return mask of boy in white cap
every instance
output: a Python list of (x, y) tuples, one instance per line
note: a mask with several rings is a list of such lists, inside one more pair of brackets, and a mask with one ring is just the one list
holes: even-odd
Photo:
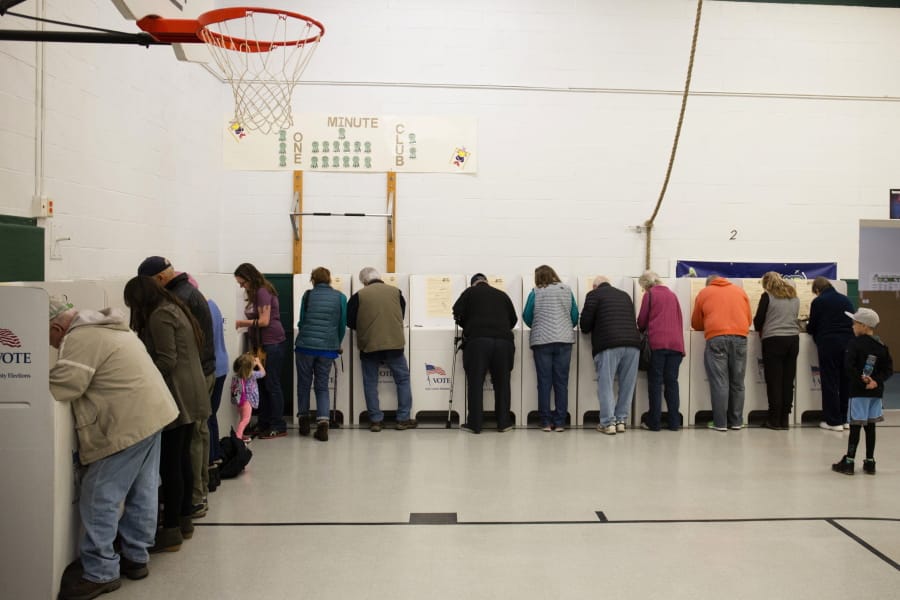
[(844, 367), (850, 381), (849, 419), (850, 425), (850, 435), (847, 454), (831, 467), (836, 472), (848, 475), (854, 475), (854, 459), (862, 427), (866, 432), (866, 457), (862, 468), (866, 474), (875, 475), (874, 449), (875, 445), (875, 423), (883, 420), (882, 398), (884, 391), (884, 381), (893, 375), (892, 358), (886, 345), (873, 333), (880, 321), (876, 311), (866, 308), (860, 308), (855, 313), (845, 312), (853, 321), (852, 325), (854, 337), (846, 346)]

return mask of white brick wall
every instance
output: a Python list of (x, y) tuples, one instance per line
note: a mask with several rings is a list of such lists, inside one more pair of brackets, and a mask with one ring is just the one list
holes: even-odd
[[(648, 219), (659, 194), (674, 134), (696, 4), (693, 0), (574, 1), (309, 0), (301, 11), (324, 22), (327, 33), (305, 76), (295, 95), (295, 111), (318, 113), (474, 115), (478, 119), (479, 172), (476, 176), (398, 175), (398, 269), (405, 272), (452, 271), (530, 272), (537, 263), (550, 263), (561, 273), (605, 272), (637, 275), (643, 266), (643, 237), (626, 229)], [(841, 277), (857, 276), (857, 219), (886, 217), (888, 188), (900, 186), (900, 36), (900, 10), (706, 2), (689, 104), (673, 176), (653, 235), (653, 266), (666, 275), (675, 259), (838, 261)], [(231, 101), (230, 92), (197, 66), (177, 62), (167, 48), (47, 44), (45, 57), (44, 192), (58, 202), (54, 237), (70, 236), (60, 261), (48, 261), (48, 278), (126, 276), (146, 254), (167, 254), (181, 269), (228, 272), (247, 259), (266, 271), (291, 271), (291, 174), (224, 172), (221, 167), (220, 117)], [(24, 42), (0, 43), (0, 213), (28, 215), (34, 187), (34, 46)], [(375, 220), (307, 218), (304, 224), (304, 269), (324, 264), (336, 272), (354, 272), (366, 264), (384, 268), (385, 223)], [(384, 212), (385, 176), (306, 173), (304, 209)], [(46, 16), (131, 30), (110, 3), (47, 0)], [(885, 97), (877, 100), (803, 98), (799, 95)], [(522, 86), (552, 90), (479, 89), (475, 86)], [(377, 83), (443, 84), (452, 87), (386, 86)], [(266, 6), (297, 6), (289, 1), (267, 0)], [(337, 86), (326, 82), (369, 82), (373, 85)], [(624, 88), (637, 93), (599, 93)]]

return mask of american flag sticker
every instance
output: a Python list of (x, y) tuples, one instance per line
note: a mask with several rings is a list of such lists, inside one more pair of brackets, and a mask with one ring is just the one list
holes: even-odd
[(13, 348), (21, 348), (21, 342), (14, 332), (8, 329), (0, 328), (0, 344)]
[(426, 363), (425, 366), (426, 371), (426, 375), (430, 376), (431, 375), (437, 375), (444, 376), (446, 375), (446, 371), (440, 367)]

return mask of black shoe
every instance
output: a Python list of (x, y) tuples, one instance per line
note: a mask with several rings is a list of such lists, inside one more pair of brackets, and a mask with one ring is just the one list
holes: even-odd
[(194, 519), (202, 518), (206, 516), (208, 511), (208, 502), (202, 502), (192, 506), (190, 517)]
[(58, 600), (91, 600), (102, 594), (114, 591), (121, 587), (121, 579), (116, 579), (108, 582), (98, 583), (87, 580), (82, 577), (73, 584), (60, 590)]
[(210, 493), (215, 492), (221, 483), (221, 478), (219, 473), (219, 469), (217, 464), (212, 464), (208, 466), (208, 490)]
[(191, 539), (194, 534), (194, 528), (193, 521), (192, 517), (188, 516), (181, 516), (179, 523), (181, 532), (183, 540)]
[(370, 432), (378, 432), (382, 431), (383, 427), (383, 425), (382, 421), (377, 421), (379, 422), (372, 422), (369, 427)]
[(326, 421), (319, 421), (315, 432), (312, 436), (317, 440), (323, 442), (328, 442), (328, 437), (329, 423)]
[(471, 425), (467, 424), (463, 424), (458, 428), (462, 431), (469, 433), (476, 434), (480, 434), (480, 430), (478, 430), (474, 429)]
[(777, 424), (767, 419), (763, 423), (760, 427), (774, 430), (779, 430), (780, 428)]
[(310, 424), (309, 417), (305, 416), (300, 416), (298, 423), (298, 431), (300, 436), (309, 436), (311, 429)]
[(398, 421), (396, 425), (396, 429), (399, 430), (413, 429), (417, 428), (417, 420), (413, 419), (402, 421)]
[(119, 563), (120, 574), (132, 580), (139, 580), (145, 578), (149, 575), (149, 571), (147, 563), (141, 563), (132, 561), (122, 556)]
[(154, 545), (147, 550), (152, 554), (162, 552), (176, 552), (180, 549), (183, 542), (183, 538), (180, 527), (174, 527), (170, 528), (162, 528), (157, 531)]
[(854, 464), (853, 459), (849, 459), (845, 454), (838, 462), (832, 465), (832, 470), (839, 473), (852, 476), (854, 473)]
[(876, 465), (874, 459), (865, 459), (863, 465), (863, 470), (865, 474), (872, 475), (876, 475)]

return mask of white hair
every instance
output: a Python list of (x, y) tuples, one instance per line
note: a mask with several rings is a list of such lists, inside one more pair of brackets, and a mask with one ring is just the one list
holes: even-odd
[(607, 276), (603, 275), (599, 275), (594, 278), (593, 283), (593, 287), (595, 288), (602, 284), (603, 283), (609, 283), (609, 280)]
[(655, 286), (661, 284), (661, 280), (659, 276), (656, 272), (649, 270), (645, 270), (638, 280), (639, 285), (645, 290)]
[(372, 281), (380, 279), (381, 277), (380, 273), (373, 267), (364, 267), (359, 273), (359, 280), (363, 285), (367, 285)]

